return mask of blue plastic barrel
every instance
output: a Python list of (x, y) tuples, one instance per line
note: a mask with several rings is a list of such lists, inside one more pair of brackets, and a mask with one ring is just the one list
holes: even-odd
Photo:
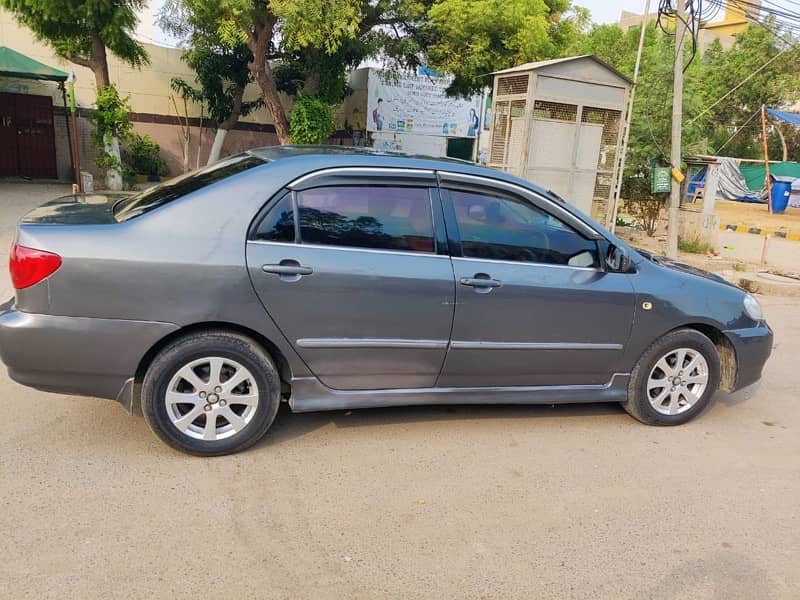
[(782, 213), (786, 210), (789, 200), (791, 192), (791, 182), (779, 181), (777, 180), (772, 182), (771, 189), (771, 201), (773, 213)]

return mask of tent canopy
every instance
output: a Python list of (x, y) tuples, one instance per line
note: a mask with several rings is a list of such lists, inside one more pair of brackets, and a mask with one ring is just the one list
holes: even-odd
[(4, 46), (0, 46), (0, 76), (39, 80), (46, 80), (60, 82), (65, 81), (69, 77), (67, 73), (39, 62), (31, 58)]
[(767, 112), (773, 117), (784, 121), (796, 126), (800, 126), (800, 114), (792, 113), (778, 110), (770, 108), (767, 108)]

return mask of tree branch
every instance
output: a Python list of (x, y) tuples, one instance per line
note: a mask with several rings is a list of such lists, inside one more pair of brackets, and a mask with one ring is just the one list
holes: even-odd
[(91, 69), (93, 69), (93, 64), (91, 60), (80, 56), (73, 53), (66, 56), (67, 60), (81, 66)]

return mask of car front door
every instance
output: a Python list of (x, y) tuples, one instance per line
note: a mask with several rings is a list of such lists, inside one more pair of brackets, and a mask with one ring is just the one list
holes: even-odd
[(400, 173), (390, 169), (361, 174), (352, 168), (307, 178), (271, 202), (252, 229), (247, 246), (247, 263), (253, 284), (267, 312), (321, 383), (336, 389), (372, 389), (433, 387), (442, 367), (450, 335), (454, 301), (454, 278), (442, 222), (443, 218), (433, 172)]
[(462, 175), (450, 181), (443, 175), (442, 189), (448, 233), (456, 236), (452, 259), (456, 280), (456, 305), (451, 344), (438, 385), (443, 387), (597, 385), (609, 383), (618, 365), (631, 330), (634, 311), (634, 290), (627, 274), (607, 272), (602, 265), (597, 237), (576, 230), (576, 218), (546, 199), (466, 182)]

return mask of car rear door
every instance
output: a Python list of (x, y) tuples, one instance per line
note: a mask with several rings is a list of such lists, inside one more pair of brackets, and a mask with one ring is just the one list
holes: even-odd
[(599, 385), (608, 383), (615, 372), (631, 330), (635, 303), (634, 291), (628, 275), (608, 272), (601, 266), (597, 237), (576, 229), (576, 218), (546, 199), (509, 191), (509, 186), (498, 188), (476, 177), (442, 174), (442, 193), (448, 233), (456, 239), (452, 259), (457, 283), (456, 304), (451, 344), (438, 384), (443, 387), (573, 385)]
[(452, 323), (455, 283), (444, 234), (443, 218), (433, 171), (341, 168), (330, 169), (300, 179), (271, 201), (253, 227), (247, 243), (247, 262), (253, 285), (266, 310), (314, 374), (323, 384), (336, 389), (373, 389), (433, 387), (443, 364)]

